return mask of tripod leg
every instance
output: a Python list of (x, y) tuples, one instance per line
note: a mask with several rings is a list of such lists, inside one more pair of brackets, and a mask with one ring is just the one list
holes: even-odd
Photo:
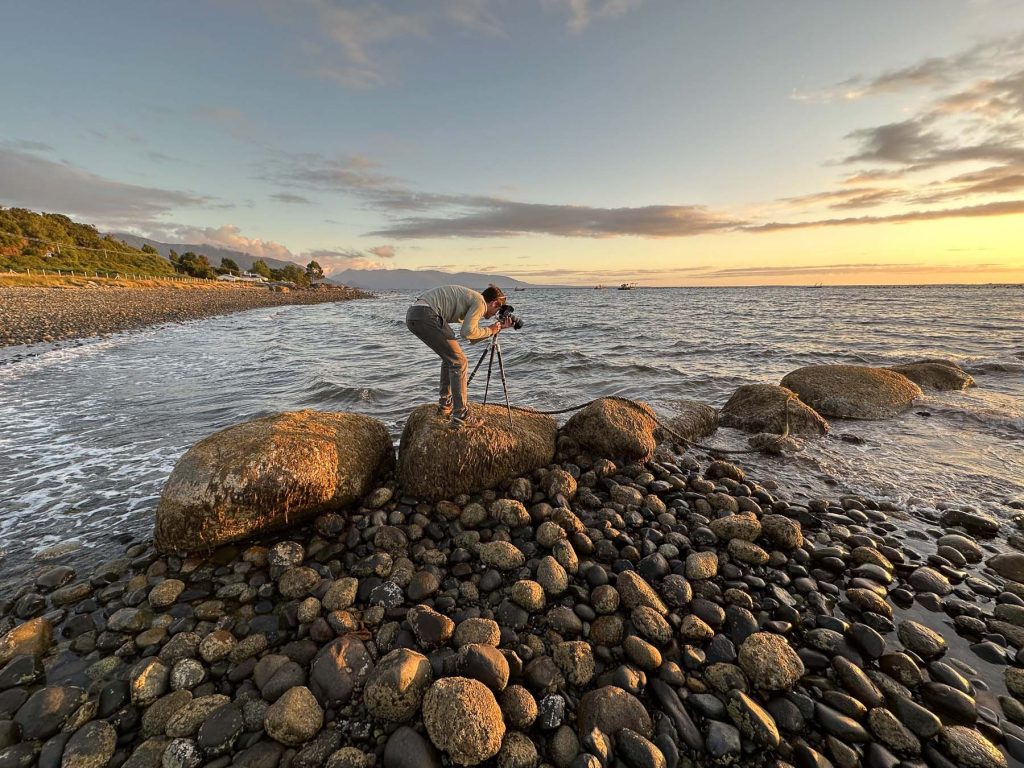
[(506, 379), (503, 364), (503, 360), (500, 346), (496, 343), (498, 362), (506, 405), (509, 419), (510, 429), (514, 429), (512, 418), (512, 413), (508, 395)]
[(469, 376), (467, 382), (467, 387), (472, 381), (480, 367), (483, 361), (487, 356), (489, 349), (485, 348), (480, 358), (477, 363), (472, 372)]
[(490, 350), (490, 357), (488, 367), (483, 404), (486, 406), (494, 359), (494, 354), (496, 345), (492, 343)]

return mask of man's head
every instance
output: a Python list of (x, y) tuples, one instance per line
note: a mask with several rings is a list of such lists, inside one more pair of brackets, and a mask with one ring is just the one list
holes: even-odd
[(506, 298), (503, 292), (495, 284), (490, 284), (482, 293), (486, 305), (485, 318), (490, 318), (494, 316), (502, 305), (506, 303)]

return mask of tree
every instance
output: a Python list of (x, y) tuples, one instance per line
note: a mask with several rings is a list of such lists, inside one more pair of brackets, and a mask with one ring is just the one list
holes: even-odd
[(237, 263), (233, 260), (226, 257), (222, 257), (218, 271), (220, 274), (232, 274), (237, 275), (241, 271)]
[(211, 279), (216, 277), (216, 273), (205, 256), (189, 251), (172, 260), (176, 270), (198, 278)]
[(159, 254), (158, 250), (154, 247), (147, 243), (144, 243), (141, 247), (142, 252), (155, 255)]
[(300, 286), (307, 286), (311, 283), (307, 271), (303, 270), (299, 265), (292, 263), (288, 263), (282, 269), (277, 272), (282, 280), (294, 283)]
[(268, 279), (272, 278), (271, 271), (266, 263), (261, 259), (256, 259), (250, 268), (251, 272)]
[(311, 260), (306, 267), (306, 275), (311, 280), (322, 280), (324, 277), (324, 271), (317, 261)]

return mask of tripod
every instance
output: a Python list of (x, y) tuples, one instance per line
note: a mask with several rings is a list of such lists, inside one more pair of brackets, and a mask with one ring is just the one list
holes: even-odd
[(486, 405), (495, 355), (496, 352), (510, 427), (513, 428), (512, 411), (509, 400), (500, 344), (498, 340), (498, 333), (491, 337), (488, 347), (484, 351), (467, 381), (467, 387), (472, 381), (483, 362), (485, 358), (489, 357), (483, 404)]

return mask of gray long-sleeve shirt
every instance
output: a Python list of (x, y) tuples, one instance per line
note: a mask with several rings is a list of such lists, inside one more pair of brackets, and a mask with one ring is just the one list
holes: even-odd
[(486, 302), (480, 292), (458, 285), (447, 285), (431, 289), (420, 295), (416, 301), (428, 304), (447, 323), (461, 323), (460, 335), (471, 342), (476, 342), (488, 338), (492, 335), (488, 329), (479, 327), (479, 321), (483, 318), (486, 311)]

